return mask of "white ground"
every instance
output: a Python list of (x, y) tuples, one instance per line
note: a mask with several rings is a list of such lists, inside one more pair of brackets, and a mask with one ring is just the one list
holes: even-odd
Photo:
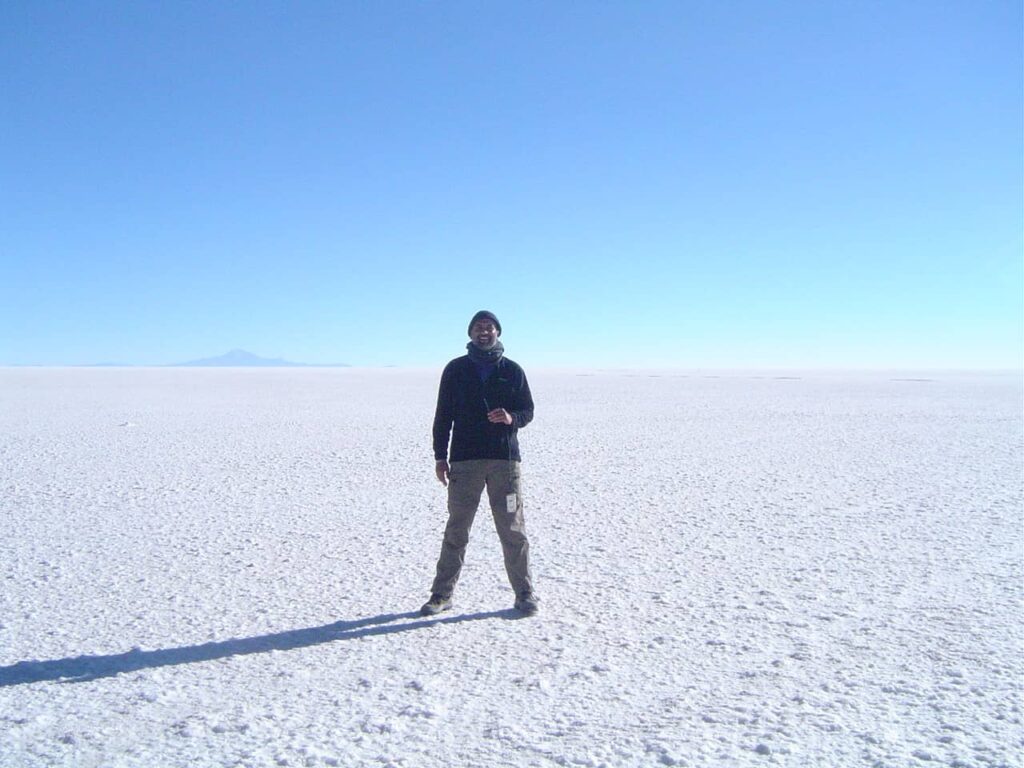
[(444, 523), (444, 491), (433, 477), (429, 435), (438, 372), (387, 370), (2, 369), (0, 381), (0, 766), (645, 766), (1021, 766), (1024, 666), (1021, 374), (804, 374), (799, 379), (729, 373), (531, 372), (538, 417), (523, 433), (525, 504), (542, 615), (516, 621), (487, 510), (479, 515), (454, 611), (429, 621), (414, 613), (427, 595)]

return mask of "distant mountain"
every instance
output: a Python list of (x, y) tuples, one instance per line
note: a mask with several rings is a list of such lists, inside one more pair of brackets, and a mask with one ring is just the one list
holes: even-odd
[(201, 359), (172, 365), (171, 367), (348, 367), (344, 364), (330, 365), (313, 365), (280, 359), (263, 358), (245, 350), (234, 349), (221, 356)]

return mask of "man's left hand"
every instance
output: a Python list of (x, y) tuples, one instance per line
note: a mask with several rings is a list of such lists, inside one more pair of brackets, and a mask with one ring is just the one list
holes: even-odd
[(513, 421), (512, 415), (509, 412), (502, 408), (497, 408), (488, 412), (487, 416), (490, 423), (512, 425)]

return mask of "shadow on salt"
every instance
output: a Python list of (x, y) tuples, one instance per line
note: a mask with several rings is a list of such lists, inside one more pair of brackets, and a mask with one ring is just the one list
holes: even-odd
[(100, 655), (86, 655), (61, 659), (24, 661), (0, 668), (0, 688), (46, 681), (85, 682), (139, 670), (195, 663), (246, 655), (299, 649), (337, 641), (398, 633), (441, 625), (493, 619), (517, 620), (523, 617), (522, 613), (509, 609), (422, 619), (419, 612), (394, 613), (247, 638), (238, 638), (189, 646), (152, 650), (134, 649), (123, 654)]

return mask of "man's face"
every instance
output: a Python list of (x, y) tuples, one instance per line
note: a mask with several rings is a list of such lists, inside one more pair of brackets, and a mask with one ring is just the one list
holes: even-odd
[(470, 332), (470, 336), (473, 343), (478, 347), (484, 349), (490, 349), (495, 345), (498, 339), (498, 332), (496, 327), (492, 321), (486, 319), (482, 319), (473, 323)]

